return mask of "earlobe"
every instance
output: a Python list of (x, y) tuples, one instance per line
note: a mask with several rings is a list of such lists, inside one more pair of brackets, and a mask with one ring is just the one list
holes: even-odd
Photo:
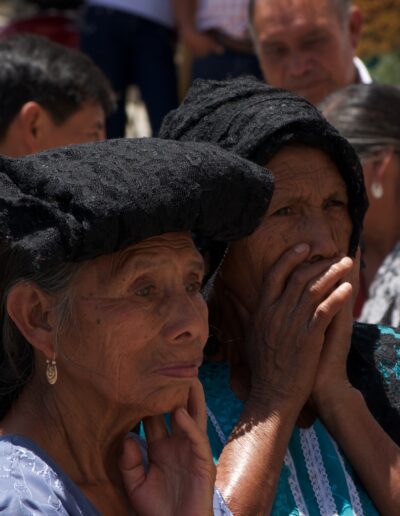
[(26, 282), (21, 282), (12, 287), (7, 298), (7, 311), (9, 316), (27, 341), (35, 348), (41, 351), (46, 357), (50, 359), (54, 357), (54, 338), (56, 326), (56, 320), (54, 314), (54, 304), (51, 297), (34, 284)]

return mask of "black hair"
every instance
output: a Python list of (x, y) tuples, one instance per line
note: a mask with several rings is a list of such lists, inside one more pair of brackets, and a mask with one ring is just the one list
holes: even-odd
[(346, 137), (354, 147), (360, 158), (365, 158), (384, 148), (392, 147), (396, 152), (400, 154), (400, 88), (395, 86), (380, 84), (354, 84), (335, 92), (325, 99), (319, 106), (328, 121)]
[(48, 111), (56, 123), (61, 124), (70, 116), (80, 109), (84, 103), (90, 102), (98, 103), (103, 109), (106, 115), (114, 109), (115, 99), (112, 89), (107, 79), (97, 66), (87, 56), (76, 50), (68, 48), (36, 35), (22, 34), (0, 40), (0, 140), (4, 139), (10, 124), (25, 102), (35, 101)]

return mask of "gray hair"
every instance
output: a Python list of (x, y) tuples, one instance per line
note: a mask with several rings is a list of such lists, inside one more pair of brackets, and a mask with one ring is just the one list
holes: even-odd
[(394, 86), (381, 84), (355, 84), (339, 90), (328, 97), (318, 106), (330, 123), (350, 141), (361, 159), (364, 159), (383, 149), (391, 148), (400, 155), (400, 88)]
[(58, 317), (58, 329), (62, 328), (69, 321), (71, 313), (72, 287), (73, 281), (82, 265), (73, 263), (68, 263), (40, 273), (33, 271), (31, 265), (19, 250), (11, 249), (3, 243), (0, 247), (0, 317), (1, 331), (0, 354), (0, 420), (4, 417), (34, 373), (34, 355), (32, 346), (23, 336), (9, 316), (6, 309), (8, 295), (13, 286), (21, 282), (27, 282), (34, 283), (46, 293), (54, 296)]

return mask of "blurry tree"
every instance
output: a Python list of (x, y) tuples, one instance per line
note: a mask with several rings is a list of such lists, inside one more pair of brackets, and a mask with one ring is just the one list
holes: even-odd
[(400, 0), (354, 0), (354, 3), (360, 7), (364, 17), (364, 24), (362, 36), (357, 52), (362, 58), (368, 58), (398, 50), (400, 50)]
[(400, 84), (400, 0), (353, 0), (354, 3), (359, 6), (362, 11), (364, 18), (364, 22), (362, 36), (360, 43), (357, 49), (357, 54), (365, 60), (369, 68), (374, 79), (380, 82), (395, 84)]

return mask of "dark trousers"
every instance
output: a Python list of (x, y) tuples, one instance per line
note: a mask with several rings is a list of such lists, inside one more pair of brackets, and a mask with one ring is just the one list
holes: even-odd
[(174, 50), (173, 31), (159, 24), (133, 14), (107, 8), (90, 6), (85, 11), (81, 36), (81, 47), (104, 72), (109, 79), (118, 97), (118, 110), (110, 116), (107, 122), (107, 137), (112, 138), (124, 136), (126, 123), (125, 104), (127, 87), (132, 84), (137, 85), (140, 90), (142, 98), (146, 105), (154, 136), (158, 133), (162, 121), (166, 113), (177, 107), (177, 81), (174, 60)]
[(224, 54), (214, 54), (201, 58), (196, 59), (193, 64), (192, 73), (192, 79), (201, 78), (205, 79), (224, 80), (224, 79), (238, 77), (242, 75), (254, 75), (262, 80), (262, 74), (258, 62), (257, 56), (253, 54), (240, 53), (226, 48)]

